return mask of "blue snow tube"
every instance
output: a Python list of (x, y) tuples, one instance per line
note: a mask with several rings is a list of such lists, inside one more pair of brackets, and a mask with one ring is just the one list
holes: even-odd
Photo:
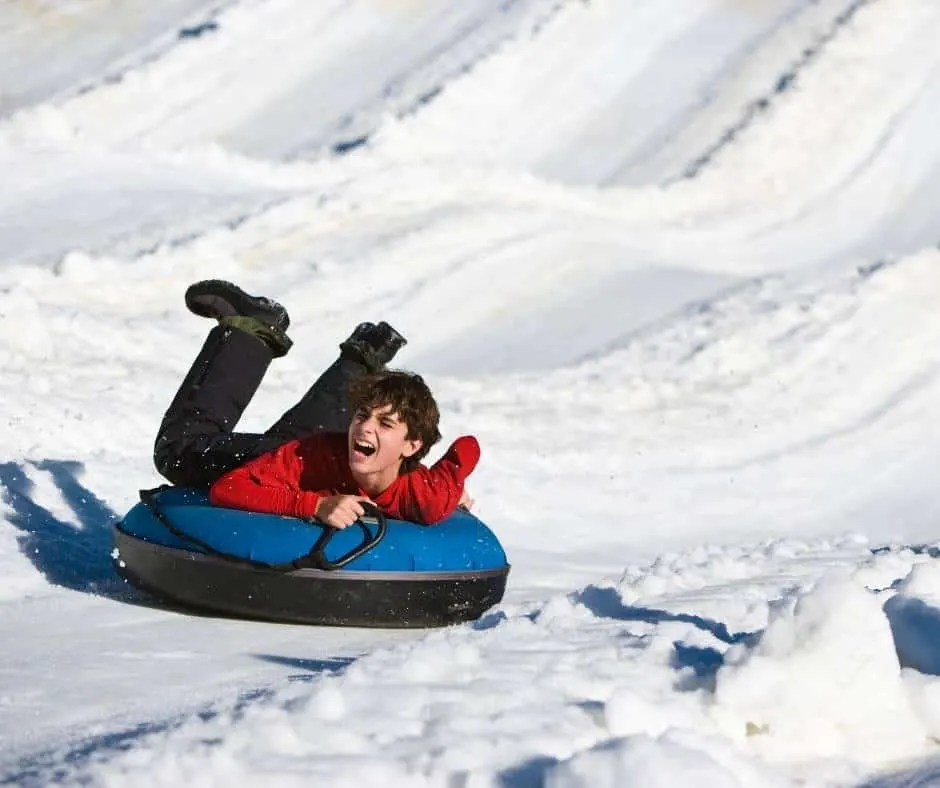
[(212, 506), (204, 491), (174, 486), (141, 492), (141, 499), (115, 527), (114, 565), (121, 577), (158, 597), (189, 607), (243, 617), (308, 624), (389, 627), (429, 627), (476, 619), (502, 598), (509, 570), (504, 550), (491, 530), (472, 514), (461, 509), (434, 527), (385, 518), (374, 506), (357, 525), (338, 530), (304, 520)]

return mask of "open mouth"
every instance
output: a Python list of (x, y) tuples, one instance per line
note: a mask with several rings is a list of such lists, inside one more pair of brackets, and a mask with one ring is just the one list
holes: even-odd
[(367, 457), (371, 456), (376, 452), (376, 448), (371, 442), (360, 440), (355, 440), (353, 445), (355, 451)]

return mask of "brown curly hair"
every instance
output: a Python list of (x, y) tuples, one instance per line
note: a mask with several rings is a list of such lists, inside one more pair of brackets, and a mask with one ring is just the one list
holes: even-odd
[(431, 447), (440, 440), (439, 422), (440, 418), (439, 408), (428, 386), (419, 374), (403, 370), (384, 370), (357, 379), (350, 384), (349, 395), (351, 411), (355, 413), (361, 409), (371, 410), (389, 406), (407, 426), (407, 440), (422, 440), (422, 446), (415, 454), (403, 461), (401, 472), (405, 473), (415, 468), (428, 453)]

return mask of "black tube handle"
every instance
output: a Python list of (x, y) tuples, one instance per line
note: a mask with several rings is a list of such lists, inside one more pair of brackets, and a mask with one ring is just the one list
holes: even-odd
[(374, 535), (360, 517), (355, 523), (364, 533), (363, 542), (333, 562), (325, 556), (325, 547), (338, 530), (329, 526), (324, 526), (324, 531), (315, 544), (305, 559), (317, 568), (328, 571), (333, 571), (347, 565), (373, 548), (381, 542), (387, 531), (387, 520), (383, 512), (372, 503), (363, 502), (363, 507), (366, 513), (366, 517), (376, 520), (376, 531)]

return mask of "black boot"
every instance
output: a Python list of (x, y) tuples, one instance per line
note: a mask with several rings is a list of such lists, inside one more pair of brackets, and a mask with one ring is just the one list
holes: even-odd
[(200, 316), (220, 319), (238, 316), (255, 319), (284, 333), (289, 327), (290, 321), (286, 308), (274, 300), (264, 297), (251, 296), (232, 283), (222, 280), (204, 280), (190, 285), (185, 294), (185, 302), (190, 311)]
[(157, 470), (173, 484), (206, 488), (221, 475), (260, 453), (260, 435), (232, 432), (258, 387), (272, 359), (272, 352), (267, 346), (245, 332), (219, 326), (213, 328), (170, 405), (159, 428), (154, 448), (154, 460)]
[(291, 440), (318, 432), (346, 432), (351, 420), (348, 392), (351, 383), (369, 373), (381, 370), (406, 343), (404, 337), (384, 321), (377, 325), (362, 322), (353, 332), (351, 336), (340, 345), (341, 356), (321, 375), (297, 404), (283, 415), (265, 434), (261, 447), (270, 450)]
[(380, 371), (391, 361), (399, 350), (407, 344), (407, 340), (397, 331), (387, 323), (383, 321), (376, 325), (368, 322), (360, 323), (349, 337), (340, 344), (341, 357), (360, 362), (371, 372)]
[(220, 280), (205, 280), (192, 284), (185, 293), (185, 301), (188, 308), (196, 315), (218, 319), (222, 326), (238, 329), (253, 335), (269, 346), (276, 358), (287, 354), (293, 343), (286, 333), (290, 320), (286, 309), (276, 301), (263, 297), (250, 296), (231, 282)]

